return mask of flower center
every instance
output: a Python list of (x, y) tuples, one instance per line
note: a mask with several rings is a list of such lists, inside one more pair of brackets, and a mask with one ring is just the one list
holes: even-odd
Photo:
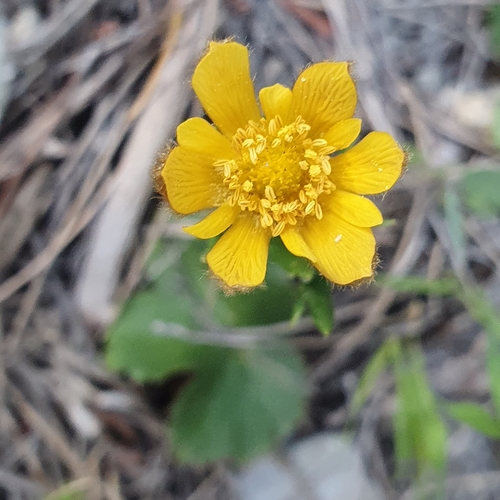
[(331, 170), (329, 155), (335, 151), (324, 139), (312, 139), (308, 137), (310, 128), (300, 116), (292, 123), (284, 126), (281, 117), (278, 115), (269, 120), (262, 118), (258, 123), (250, 121), (245, 128), (239, 128), (233, 138), (233, 147), (240, 155), (237, 159), (217, 161), (214, 165), (222, 170), (223, 183), (227, 190), (224, 201), (233, 206), (237, 205), (243, 210), (259, 213), (261, 226), (270, 228), (273, 236), (278, 236), (285, 228), (287, 224), (296, 225), (299, 219), (312, 216), (322, 219), (323, 213), (318, 197), (323, 193), (330, 193), (336, 188), (329, 178)]

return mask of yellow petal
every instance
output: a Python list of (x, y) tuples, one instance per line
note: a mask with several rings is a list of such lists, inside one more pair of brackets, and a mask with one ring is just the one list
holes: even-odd
[(347, 285), (363, 278), (367, 278), (373, 275), (372, 263), (375, 253), (375, 241), (371, 229), (354, 226), (332, 212), (325, 212), (322, 219), (310, 218), (302, 229), (302, 234), (306, 242), (312, 250), (317, 259), (314, 265), (327, 279), (339, 285)]
[(349, 118), (336, 123), (329, 129), (323, 137), (328, 143), (329, 146), (334, 147), (338, 150), (344, 149), (350, 146), (359, 135), (361, 128), (361, 119)]
[(262, 227), (259, 222), (258, 218), (250, 215), (245, 215), (237, 219), (234, 223), (223, 235), (207, 255), (207, 262), (213, 273), (231, 287), (254, 287), (262, 283), (265, 277), (267, 262), (269, 242), (271, 234), (269, 230)]
[(389, 190), (400, 176), (404, 162), (405, 155), (394, 139), (386, 132), (372, 132), (351, 149), (346, 152), (334, 157), (330, 161), (332, 168), (331, 178), (337, 187), (358, 194), (377, 194)]
[(183, 214), (188, 214), (212, 207), (216, 199), (216, 186), (220, 181), (213, 166), (213, 159), (203, 154), (180, 147), (176, 147), (170, 153), (167, 158), (161, 174), (165, 183), (169, 203), (176, 212)]
[(260, 113), (255, 96), (252, 80), (250, 74), (248, 51), (246, 47), (234, 42), (210, 42), (208, 52), (204, 55), (194, 71), (192, 85), (195, 92), (207, 114), (222, 133), (228, 137), (233, 136), (237, 129), (246, 125), (249, 120), (259, 121)]
[(177, 129), (177, 141), (181, 147), (212, 156), (214, 160), (227, 159), (232, 159), (235, 154), (231, 146), (231, 142), (205, 120), (196, 116), (187, 120), (179, 125)]
[(299, 114), (311, 127), (310, 135), (314, 137), (329, 130), (336, 122), (352, 117), (356, 106), (357, 96), (354, 83), (348, 72), (348, 62), (323, 62), (311, 65), (300, 74), (295, 83), (292, 92), (293, 96), (288, 120), (294, 120)]
[(341, 217), (346, 221), (358, 227), (373, 227), (379, 225), (383, 222), (383, 217), (376, 205), (370, 200), (361, 196), (340, 190), (336, 190), (328, 196), (327, 201), (321, 204), (325, 210), (329, 210)]
[(201, 239), (208, 239), (217, 236), (228, 228), (235, 220), (237, 216), (241, 211), (238, 206), (231, 206), (224, 204), (219, 207), (214, 211), (198, 223), (188, 227), (183, 228), (186, 233)]
[(288, 88), (280, 84), (276, 84), (272, 86), (262, 88), (259, 93), (259, 98), (264, 115), (268, 120), (274, 118), (277, 114), (284, 118), (288, 115), (288, 113), (292, 98), (292, 91)]
[(303, 238), (300, 232), (299, 228), (292, 226), (287, 226), (281, 234), (280, 236), (286, 248), (293, 254), (300, 257), (304, 257), (308, 259), (313, 262), (317, 260), (314, 254), (310, 248), (306, 243)]

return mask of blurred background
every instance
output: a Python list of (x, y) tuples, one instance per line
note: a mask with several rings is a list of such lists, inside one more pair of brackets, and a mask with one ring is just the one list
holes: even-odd
[[(0, 499), (164, 499), (325, 500), (443, 498), (500, 499), (499, 439), (500, 435), (500, 222), (500, 6), (485, 0), (3, 0), (0, 6)], [(171, 217), (152, 187), (152, 167), (183, 119), (204, 114), (189, 85), (191, 74), (209, 40), (229, 37), (248, 45), (256, 89), (278, 82), (290, 86), (303, 68), (312, 62), (330, 59), (352, 61), (364, 134), (374, 129), (390, 132), (409, 154), (407, 172), (386, 196), (375, 199), (387, 221), (376, 230), (380, 263), (378, 280), (370, 286), (322, 291), (304, 310), (296, 296), (287, 295), (287, 279), (304, 278), (303, 271), (289, 268), (282, 284), (248, 308), (203, 287), (200, 301), (189, 298), (183, 286), (200, 287), (200, 250), (180, 231), (185, 222)], [(215, 316), (212, 324), (199, 326), (204, 306)]]

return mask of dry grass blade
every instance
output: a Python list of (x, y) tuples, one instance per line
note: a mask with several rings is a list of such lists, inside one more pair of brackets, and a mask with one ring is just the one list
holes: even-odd
[(46, 211), (51, 202), (51, 196), (48, 192), (47, 186), (50, 174), (50, 165), (41, 165), (29, 176), (25, 178), (21, 185), (21, 176), (17, 177), (6, 182), (6, 190), (11, 192), (7, 194), (0, 209), (3, 213), (0, 217), (0, 239), (2, 243), (2, 251), (0, 255), (0, 269), (4, 269), (12, 260), (25, 242), (38, 218)]
[(39, 485), (20, 476), (15, 475), (8, 471), (2, 470), (0, 469), (0, 486), (14, 495), (23, 495), (23, 497), (32, 498), (40, 498), (43, 494), (43, 489)]
[(63, 4), (56, 14), (52, 17), (50, 21), (46, 22), (36, 30), (33, 36), (23, 43), (18, 45), (13, 48), (13, 53), (17, 62), (23, 65), (28, 65), (41, 58), (47, 52), (79, 22), (86, 16), (100, 0), (73, 0)]
[(80, 477), (85, 474), (85, 463), (72, 448), (70, 444), (63, 438), (61, 433), (48, 422), (44, 418), (31, 404), (27, 402), (21, 392), (11, 386), (9, 388), (10, 395), (21, 416), (32, 429), (36, 433), (40, 435), (47, 443), (59, 456), (70, 469), (71, 473), (74, 477)]
[(73, 78), (66, 85), (52, 100), (36, 111), (34, 116), (28, 126), (22, 128), (9, 139), (0, 150), (0, 181), (11, 176), (22, 176), (26, 170), (38, 156), (45, 143), (65, 116), (70, 101), (74, 95), (79, 83), (78, 78)]

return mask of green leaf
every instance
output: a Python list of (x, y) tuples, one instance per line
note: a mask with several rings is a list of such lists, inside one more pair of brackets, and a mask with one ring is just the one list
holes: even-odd
[(480, 406), (476, 404), (464, 402), (462, 403), (448, 403), (446, 407), (451, 416), (457, 420), (471, 427), (477, 431), (488, 436), (496, 439), (500, 439), (500, 420), (496, 419)]
[(492, 50), (493, 54), (499, 57), (500, 55), (500, 5), (495, 4), (490, 6), (489, 11), (488, 20), (490, 29)]
[(486, 331), (500, 338), (500, 317), (497, 312), (497, 310), (485, 296), (483, 291), (476, 287), (466, 287), (459, 294), (459, 298), (463, 301), (473, 319), (477, 321)]
[(226, 296), (219, 289), (212, 292), (214, 300), (213, 306), (213, 313), (216, 320), (221, 324), (232, 327), (243, 326), (254, 326), (270, 324), (283, 321), (291, 320), (294, 312), (294, 305), (300, 298), (298, 287), (292, 282), (288, 274), (276, 264), (269, 262), (266, 277), (266, 282), (265, 286), (254, 290), (249, 293)]
[(405, 147), (408, 159), (408, 169), (416, 165), (420, 168), (422, 167), (422, 164), (426, 164), (425, 159), (420, 149), (413, 145), (409, 145)]
[(77, 479), (71, 482), (64, 484), (44, 497), (44, 500), (84, 500), (84, 498), (87, 498), (88, 488), (89, 485), (87, 483)]
[(487, 342), (486, 355), (486, 369), (489, 377), (492, 396), (492, 401), (497, 415), (500, 416), (500, 364), (498, 361), (500, 358), (500, 318), (495, 307), (491, 303), (485, 296), (483, 291), (475, 287), (467, 287), (462, 290), (460, 297), (467, 308), (471, 317), (475, 320), (485, 329)]
[(166, 240), (162, 238), (159, 238), (152, 247), (148, 258), (146, 264), (145, 274), (147, 279), (154, 281), (161, 278), (165, 272), (176, 272), (179, 268), (181, 256), (191, 247), (191, 242), (184, 240)]
[(500, 416), (500, 365), (499, 361), (500, 357), (500, 338), (490, 332), (487, 332), (486, 361), (486, 368), (490, 382), (492, 402), (497, 416)]
[(304, 412), (304, 368), (300, 359), (288, 351), (271, 351), (251, 350), (243, 351), (219, 349), (217, 361), (206, 365), (195, 377), (180, 395), (173, 408), (170, 428), (173, 445), (180, 460), (184, 462), (203, 463), (229, 457), (238, 460), (246, 460), (270, 450), (277, 441), (291, 431)]
[(276, 263), (286, 271), (290, 277), (300, 278), (304, 282), (309, 282), (314, 277), (316, 273), (314, 269), (307, 259), (295, 256), (287, 250), (282, 242), (281, 238), (272, 238), (269, 250), (269, 260)]
[(197, 361), (199, 346), (194, 346), (165, 335), (163, 329), (197, 328), (191, 312), (193, 305), (182, 292), (181, 277), (170, 268), (162, 274), (148, 289), (138, 292), (125, 304), (117, 321), (108, 329), (107, 336), (106, 362), (111, 369), (129, 373), (136, 381), (156, 380), (163, 379), (173, 372), (191, 369), (197, 365)]
[(428, 295), (447, 296), (459, 294), (460, 287), (459, 283), (455, 277), (430, 280), (423, 277), (414, 276), (402, 277), (397, 277), (389, 275), (382, 275), (377, 278), (377, 283), (383, 286), (386, 286), (394, 290), (405, 293), (413, 293), (421, 295)]
[(210, 300), (215, 300), (210, 294), (216, 294), (218, 291), (215, 281), (209, 278), (208, 273), (207, 265), (205, 261), (205, 254), (207, 253), (209, 245), (213, 241), (199, 240), (195, 239), (190, 241), (188, 246), (183, 252), (178, 266), (182, 270), (183, 276), (186, 281), (188, 291), (200, 301), (206, 301), (208, 295)]
[[(465, 202), (470, 210), (483, 217), (494, 217), (500, 213), (500, 198), (498, 194), (500, 191), (500, 171), (497, 167), (495, 170), (484, 170), (467, 173), (462, 180), (462, 188), (464, 195)], [(497, 146), (500, 147), (500, 106), (496, 106), (494, 132), (497, 136)]]
[[(196, 366), (199, 346), (193, 346), (182, 341), (161, 334), (155, 331), (157, 326), (162, 325), (163, 328), (180, 328), (174, 323), (167, 323), (165, 327), (162, 322), (165, 318), (164, 314), (154, 307), (159, 295), (155, 293), (142, 293), (132, 299), (133, 302), (128, 305), (119, 321), (109, 329), (106, 356), (106, 360), (110, 369), (129, 373), (131, 377), (138, 381), (160, 380), (177, 371), (189, 370)], [(167, 301), (162, 305), (164, 310), (168, 310)], [(172, 301), (168, 305), (173, 306)]]
[(202, 241), (194, 240), (187, 245), (183, 242), (159, 243), (149, 261), (149, 274), (154, 280), (147, 289), (139, 291), (125, 304), (117, 321), (109, 328), (106, 358), (111, 369), (128, 373), (136, 380), (141, 381), (162, 379), (177, 371), (190, 370), (198, 366), (201, 346), (190, 344), (172, 337), (168, 331), (182, 335), (182, 328), (199, 329), (199, 324), (212, 329), (218, 324), (231, 327), (264, 325), (290, 320), (296, 310), (295, 304), (301, 300), (298, 284), (293, 281), (289, 274), (276, 264), (270, 262), (266, 277), (267, 285), (248, 294), (226, 296), (218, 287), (216, 282), (208, 278), (203, 260), (206, 244)]
[[(423, 463), (428, 463), (437, 470), (443, 471), (446, 463), (446, 445), (447, 435), (445, 426), (439, 414), (437, 402), (434, 394), (428, 382), (425, 366), (425, 361), (423, 353), (420, 346), (413, 345), (408, 351), (409, 359), (414, 388), (419, 407), (418, 412), (420, 415), (420, 429), (421, 437), (416, 440), (417, 456), (420, 447), (420, 458)], [(410, 393), (405, 396), (410, 397)]]
[(305, 374), (301, 360), (289, 352), (250, 350), (236, 350), (190, 343), (181, 339), (185, 333), (193, 334), (202, 325), (212, 325), (217, 321), (232, 326), (260, 325), (291, 319), (296, 303), (301, 300), (298, 283), (277, 264), (269, 263), (266, 286), (246, 295), (227, 297), (218, 289), (215, 281), (208, 279), (202, 257), (206, 249), (205, 243), (196, 241), (187, 245), (168, 244), (160, 247), (150, 260), (149, 275), (153, 280), (148, 288), (138, 292), (128, 301), (118, 319), (109, 329), (106, 355), (107, 363), (112, 369), (128, 373), (138, 381), (160, 380), (180, 371), (191, 371), (192, 378), (173, 406), (171, 427), (174, 450), (182, 460), (194, 463), (202, 463), (224, 457), (247, 459), (270, 449), (276, 441), (290, 431), (304, 412)]
[(459, 269), (463, 269), (465, 265), (466, 257), (465, 251), (466, 241), (463, 225), (463, 220), (460, 200), (455, 185), (450, 182), (446, 182), (444, 190), (444, 199), (443, 199), (445, 223), (449, 234), (452, 248), (451, 256)]
[(381, 374), (388, 366), (391, 362), (391, 352), (392, 348), (390, 344), (393, 340), (388, 340), (376, 351), (369, 361), (362, 375), (352, 399), (351, 406), (351, 413), (357, 413), (361, 408), (373, 390), (377, 380)]
[(294, 326), (304, 314), (306, 309), (306, 300), (303, 293), (302, 293), (294, 304), (293, 306), (292, 315), (290, 322)]
[(444, 473), (446, 462), (446, 441), (447, 437), (446, 428), (438, 412), (435, 397), (429, 386), (425, 371), (425, 364), (423, 354), (419, 348), (414, 347), (403, 352), (395, 359), (396, 390), (398, 403), (395, 425), (396, 454), (397, 460), (403, 463), (411, 458), (415, 457), (419, 473), (421, 474), (430, 469), (440, 474)]
[(217, 282), (207, 276), (206, 263), (203, 262), (203, 255), (207, 248), (205, 242), (193, 241), (182, 256), (181, 262), (185, 278), (189, 285), (189, 289), (198, 301), (197, 311), (202, 311), (205, 321), (218, 323), (225, 326), (231, 327), (264, 325), (289, 320), (293, 317), (296, 303), (300, 298), (298, 286), (288, 272), (275, 263), (269, 261), (264, 285), (244, 294), (226, 295), (220, 288)]
[(393, 227), (397, 224), (397, 220), (392, 218), (387, 218), (389, 219), (384, 219), (383, 222), (377, 227)]
[(310, 311), (315, 324), (320, 332), (324, 335), (328, 335), (332, 331), (334, 323), (334, 316), (331, 287), (325, 279), (318, 275), (309, 283), (304, 286), (303, 296)]
[(403, 465), (409, 462), (414, 457), (414, 450), (413, 441), (411, 433), (411, 425), (412, 415), (405, 395), (407, 391), (405, 388), (408, 385), (406, 381), (407, 377), (404, 357), (400, 342), (396, 342), (392, 345), (391, 353), (393, 358), (396, 389), (397, 406), (394, 416), (394, 428), (395, 454), (397, 469), (401, 475)]
[(43, 499), (46, 500), (83, 500), (85, 497), (83, 492), (64, 492), (60, 493), (56, 492), (54, 492)]

